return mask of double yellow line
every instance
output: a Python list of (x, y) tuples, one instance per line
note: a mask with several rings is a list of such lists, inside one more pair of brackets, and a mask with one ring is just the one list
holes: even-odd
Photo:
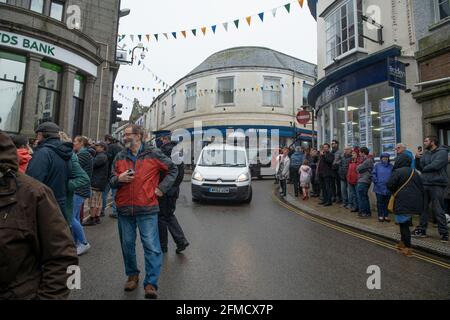
[[(306, 219), (320, 224), (333, 229), (355, 237), (375, 244), (392, 250), (397, 251), (396, 246), (384, 241), (379, 240), (356, 232), (350, 230), (315, 217), (311, 215), (304, 213), (294, 206), (287, 204), (282, 201), (274, 194), (272, 194), (272, 198), (282, 206), (289, 210)], [(413, 253), (413, 257), (421, 260), (441, 267), (450, 270), (450, 264), (416, 253)]]

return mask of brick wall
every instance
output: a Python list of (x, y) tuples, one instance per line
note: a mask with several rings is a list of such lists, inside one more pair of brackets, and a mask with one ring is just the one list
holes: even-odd
[(424, 61), (419, 63), (420, 72), (421, 76), (421, 82), (439, 79), (446, 77), (450, 77), (450, 51), (443, 54)]

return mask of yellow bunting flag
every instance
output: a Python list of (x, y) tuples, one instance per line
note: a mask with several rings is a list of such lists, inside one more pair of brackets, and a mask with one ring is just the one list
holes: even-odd
[(151, 35), (149, 34), (147, 34), (146, 37), (148, 42), (150, 42)]
[(298, 0), (299, 4), (302, 9), (303, 6), (304, 0)]
[(206, 27), (202, 27), (201, 30), (204, 35), (206, 35)]
[(184, 37), (185, 39), (186, 37), (186, 31), (181, 31), (181, 32)]
[(246, 20), (249, 26), (250, 26), (251, 22), (251, 16), (247, 16), (249, 17), (246, 17)]

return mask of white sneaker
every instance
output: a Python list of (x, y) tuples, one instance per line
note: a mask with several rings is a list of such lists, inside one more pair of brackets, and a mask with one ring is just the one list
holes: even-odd
[(85, 244), (86, 245), (82, 244), (81, 243), (78, 247), (77, 245), (77, 255), (80, 256), (88, 252), (91, 247), (89, 243)]

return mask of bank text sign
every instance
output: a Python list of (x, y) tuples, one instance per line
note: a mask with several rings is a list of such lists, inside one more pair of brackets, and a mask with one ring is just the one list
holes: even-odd
[(2, 31), (0, 29), (0, 47), (7, 47), (16, 49), (20, 51), (25, 51), (34, 53), (42, 56), (51, 58), (73, 66), (93, 76), (97, 76), (97, 66), (88, 60), (72, 52), (65, 49), (40, 40), (18, 34)]

